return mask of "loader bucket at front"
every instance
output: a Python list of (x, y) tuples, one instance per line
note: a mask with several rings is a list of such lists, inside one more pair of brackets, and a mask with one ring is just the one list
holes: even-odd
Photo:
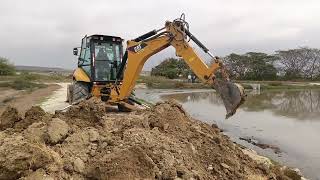
[(226, 117), (226, 119), (233, 115), (236, 111), (239, 106), (245, 101), (245, 96), (244, 89), (241, 85), (227, 81), (220, 80), (216, 79), (213, 84), (213, 87), (221, 97), (222, 99), (227, 112)]

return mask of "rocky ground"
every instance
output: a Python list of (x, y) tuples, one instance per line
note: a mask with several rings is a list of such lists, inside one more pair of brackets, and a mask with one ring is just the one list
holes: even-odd
[(28, 179), (32, 180), (53, 179), (250, 179), (300, 179), (299, 175), (290, 169), (255, 160), (238, 145), (229, 140), (227, 136), (223, 135), (218, 127), (214, 125), (209, 125), (193, 119), (186, 113), (180, 105), (172, 101), (157, 104), (151, 110), (144, 110), (127, 113), (118, 113), (98, 100), (92, 99), (70, 108), (65, 112), (57, 112), (53, 114), (46, 113), (39, 107), (33, 107), (25, 113), (25, 117), (21, 117), (15, 108), (9, 107), (4, 111), (0, 118), (0, 179)]

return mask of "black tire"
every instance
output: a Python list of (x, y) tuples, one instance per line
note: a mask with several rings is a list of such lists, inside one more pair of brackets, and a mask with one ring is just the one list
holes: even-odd
[(118, 108), (119, 112), (131, 112), (131, 109), (127, 108), (121, 104), (118, 104)]
[(89, 90), (89, 85), (88, 83), (80, 82), (74, 82), (69, 88), (70, 91), (68, 92), (70, 96), (68, 98), (70, 104), (74, 104), (79, 102), (88, 98), (90, 93)]
[[(121, 104), (118, 104), (118, 110), (121, 112), (131, 112), (132, 110), (128, 108)], [(132, 105), (136, 104), (134, 102), (129, 99), (127, 101), (128, 104)]]
[(67, 97), (66, 102), (70, 104), (72, 104), (72, 98), (73, 86), (74, 88), (73, 84), (69, 84), (67, 87)]

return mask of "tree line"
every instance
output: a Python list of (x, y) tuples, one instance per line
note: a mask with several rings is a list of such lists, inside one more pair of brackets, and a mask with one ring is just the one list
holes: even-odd
[(223, 58), (224, 63), (228, 69), (231, 76), (236, 79), (247, 80), (320, 80), (320, 50), (315, 48), (301, 47), (301, 48), (286, 50), (280, 50), (275, 52), (274, 54), (270, 55), (264, 53), (250, 52), (241, 55), (233, 53)]
[[(258, 52), (250, 52), (243, 54), (232, 53), (222, 59), (229, 72), (231, 78), (241, 80), (320, 80), (320, 49), (306, 47), (296, 48), (297, 49), (281, 50), (277, 51), (273, 54), (269, 54)], [(172, 58), (168, 58), (157, 66), (152, 68), (151, 75), (162, 76), (172, 79), (182, 77), (186, 77), (193, 72), (182, 59)]]

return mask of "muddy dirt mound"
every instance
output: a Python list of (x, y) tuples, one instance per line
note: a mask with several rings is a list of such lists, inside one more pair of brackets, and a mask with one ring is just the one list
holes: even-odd
[(89, 166), (87, 176), (91, 178), (98, 179), (134, 179), (138, 177), (145, 179), (152, 179), (156, 177), (156, 172), (159, 171), (156, 166), (152, 159), (146, 154), (145, 150), (137, 146), (132, 146), (132, 147), (112, 153), (107, 154), (93, 166)]
[[(72, 107), (65, 112), (52, 115), (44, 113), (38, 109), (34, 108), (19, 121), (24, 122), (21, 132), (0, 131), (0, 179), (12, 178), (33, 179), (41, 177), (60, 179), (180, 179), (290, 179), (279, 166), (268, 166), (252, 159), (242, 151), (240, 147), (232, 142), (215, 126), (211, 126), (191, 118), (178, 103), (171, 101), (157, 104), (152, 109), (127, 113), (106, 112), (106, 106), (98, 100), (93, 99)], [(8, 114), (1, 116), (11, 118)], [(11, 110), (15, 114), (15, 110)]]
[(31, 143), (26, 140), (21, 136), (12, 136), (14, 137), (9, 137), (2, 139), (2, 143), (0, 147), (0, 179), (16, 179), (20, 177), (28, 174), (34, 170), (41, 168), (45, 168), (55, 160), (52, 154), (54, 152), (49, 149), (44, 145)]
[(68, 121), (70, 120), (74, 124), (82, 127), (93, 126), (97, 124), (101, 124), (101, 122), (100, 121), (106, 112), (106, 105), (98, 99), (96, 98), (92, 98), (90, 99), (82, 102), (78, 105), (70, 107), (65, 113), (61, 113), (57, 112), (59, 114), (61, 114), (66, 117), (65, 120)]
[(151, 128), (158, 127), (161, 131), (172, 132), (185, 131), (187, 130), (190, 117), (188, 117), (188, 116), (182, 108), (182, 106), (176, 102), (172, 100), (165, 103), (159, 103), (154, 107), (150, 113), (149, 117), (148, 117), (150, 125)]
[(21, 118), (18, 113), (17, 109), (10, 106), (8, 106), (5, 110), (0, 117), (0, 130), (4, 130), (8, 128), (12, 128), (16, 122), (20, 121), (21, 119)]
[(51, 115), (45, 113), (43, 109), (38, 106), (34, 106), (27, 111), (26, 112), (24, 116), (26, 116), (24, 118), (20, 117), (20, 116), (16, 108), (15, 108), (8, 106), (5, 110), (0, 117), (0, 130), (5, 130), (9, 128), (13, 128), (14, 131), (21, 131), (27, 128), (32, 124), (36, 122), (46, 122), (50, 119)]
[(27, 127), (36, 122), (43, 122), (47, 121), (46, 114), (44, 110), (41, 107), (37, 106), (33, 106), (28, 110), (26, 111), (25, 116), (23, 119), (15, 124), (14, 128), (20, 130), (26, 129)]

